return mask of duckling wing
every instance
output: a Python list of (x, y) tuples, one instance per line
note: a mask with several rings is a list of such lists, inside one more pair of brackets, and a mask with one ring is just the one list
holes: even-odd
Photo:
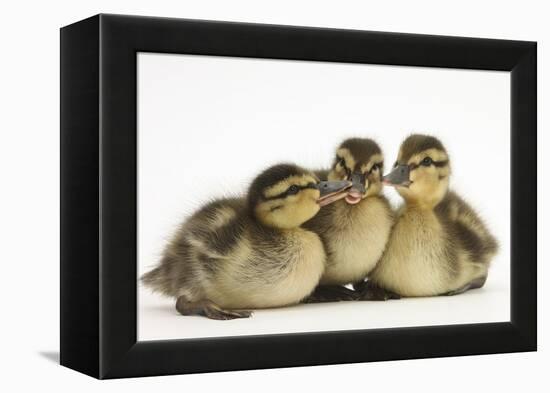
[(245, 208), (245, 203), (243, 199), (237, 198), (233, 199), (222, 199), (211, 202), (198, 211), (182, 224), (172, 239), (165, 248), (159, 266), (142, 276), (142, 282), (154, 290), (169, 296), (179, 296), (185, 293), (200, 292), (203, 283), (210, 275), (218, 270), (230, 251), (238, 241), (245, 228), (245, 222), (247, 215), (243, 213)]
[(245, 203), (244, 199), (238, 198), (233, 199), (226, 199), (214, 201), (196, 213), (183, 227), (180, 232), (196, 249), (200, 253), (212, 259), (224, 259), (227, 255), (234, 247), (243, 234), (246, 227), (246, 222), (248, 217), (245, 211)]
[(436, 214), (449, 223), (452, 234), (461, 248), (469, 254), (472, 262), (479, 263), (488, 263), (490, 259), (498, 250), (498, 244), (495, 238), (490, 232), (482, 219), (479, 215), (470, 205), (454, 192), (449, 192), (448, 196), (436, 207)]

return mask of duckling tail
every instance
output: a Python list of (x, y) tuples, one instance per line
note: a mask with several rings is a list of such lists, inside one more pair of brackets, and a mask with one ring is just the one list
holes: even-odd
[(499, 244), (497, 240), (490, 234), (488, 234), (487, 239), (487, 243), (486, 247), (487, 253), (489, 257), (490, 258), (494, 257), (499, 251)]
[(142, 283), (146, 286), (151, 288), (154, 290), (158, 289), (161, 283), (163, 277), (162, 270), (162, 266), (158, 266), (152, 270), (142, 275), (140, 279)]

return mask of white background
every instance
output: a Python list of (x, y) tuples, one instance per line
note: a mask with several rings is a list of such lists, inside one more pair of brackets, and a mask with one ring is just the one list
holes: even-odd
[[(98, 0), (85, 2), (58, 1), (5, 3), (2, 8), (4, 19), (0, 27), (3, 46), (0, 79), (2, 103), (1, 130), (3, 137), (0, 158), (2, 181), (0, 197), (2, 243), (0, 259), (4, 267), (0, 300), (3, 312), (0, 337), (2, 370), (1, 389), (7, 391), (55, 390), (72, 392), (113, 391), (205, 391), (276, 392), (302, 389), (331, 392), (354, 389), (386, 391), (459, 392), (472, 391), (522, 391), (530, 388), (540, 392), (548, 387), (548, 363), (550, 359), (547, 312), (543, 312), (543, 305), (547, 305), (549, 293), (541, 284), (548, 279), (548, 269), (543, 267), (543, 240), (542, 221), (548, 222), (548, 210), (542, 207), (543, 194), (548, 194), (549, 167), (545, 158), (543, 167), (542, 149), (549, 151), (548, 138), (542, 139), (543, 115), (548, 114), (548, 103), (541, 97), (550, 90), (542, 67), (549, 61), (545, 46), (550, 38), (545, 2), (535, 1), (514, 2), (498, 1), (483, 2), (463, 0), (459, 2), (419, 1), (376, 2), (358, 1), (223, 1), (179, 2), (135, 0), (131, 1)], [(539, 41), (539, 186), (538, 190), (539, 212), (539, 353), (514, 354), (271, 370), (111, 381), (96, 381), (57, 365), (59, 317), (58, 297), (59, 275), (59, 131), (59, 27), (99, 12), (107, 12), (361, 29), (531, 40)]]
[[(165, 298), (141, 286), (139, 294), (138, 337), (142, 340), (357, 329), (510, 321), (509, 299), (510, 169), (510, 73), (500, 72), (349, 64), (142, 53), (138, 57), (138, 260), (140, 276), (156, 264), (166, 243), (182, 220), (206, 202), (230, 194), (242, 194), (253, 176), (277, 162), (294, 162), (309, 168), (324, 168), (332, 162), (336, 146), (345, 138), (359, 136), (374, 138), (386, 154), (386, 166), (388, 171), (396, 158), (399, 145), (410, 132), (430, 133), (440, 138), (450, 154), (453, 171), (450, 185), (478, 210), (500, 243), (501, 249), (494, 262), (484, 289), (453, 297), (407, 299), (397, 302), (355, 302), (344, 304), (321, 304), (256, 311), (252, 318), (232, 321), (213, 321), (198, 317), (182, 317), (174, 310), (174, 299)], [(397, 206), (402, 200), (392, 188), (384, 190)]]

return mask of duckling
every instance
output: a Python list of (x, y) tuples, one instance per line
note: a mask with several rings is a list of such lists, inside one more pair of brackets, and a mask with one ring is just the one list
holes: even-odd
[(392, 171), (383, 178), (384, 183), (393, 186), (404, 200), (404, 204), (400, 209), (385, 252), (381, 260), (371, 274), (369, 282), (363, 296), (372, 299), (388, 298), (384, 291), (409, 297), (459, 294), (468, 290), (482, 287), (485, 283), (491, 258), (497, 253), (498, 247), (496, 239), (491, 234), (480, 217), (459, 195), (449, 189), (449, 181), (451, 173), (450, 158), (442, 143), (435, 137), (415, 134), (408, 137), (401, 145), (397, 160)]
[(387, 199), (381, 194), (382, 188), (383, 154), (377, 143), (371, 139), (351, 138), (341, 143), (336, 152), (336, 156), (329, 172), (318, 171), (319, 177), (325, 175), (328, 180), (348, 180), (353, 183), (347, 194), (338, 194), (339, 200), (326, 208), (305, 224), (306, 228), (311, 230), (320, 236), (325, 246), (327, 257), (326, 266), (318, 287), (312, 296), (307, 299), (308, 302), (346, 300), (353, 300), (355, 296), (354, 292), (342, 286), (348, 284), (362, 282), (377, 264), (385, 248), (393, 223), (393, 212)]
[(325, 252), (321, 241), (315, 233), (302, 228), (302, 224), (317, 214), (321, 207), (329, 204), (339, 191), (351, 186), (350, 181), (322, 182), (312, 173), (292, 164), (279, 164), (266, 170), (254, 179), (249, 188), (247, 198), (229, 198), (216, 200), (206, 205), (183, 223), (165, 249), (159, 266), (144, 275), (141, 281), (147, 286), (168, 296), (177, 298), (176, 310), (183, 315), (202, 315), (212, 319), (222, 320), (248, 317), (252, 314), (247, 309), (278, 307), (298, 303), (312, 292), (324, 271)]

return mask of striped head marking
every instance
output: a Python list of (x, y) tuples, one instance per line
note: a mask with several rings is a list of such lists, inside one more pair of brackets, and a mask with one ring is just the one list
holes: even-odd
[(315, 216), (321, 207), (327, 204), (326, 197), (331, 197), (344, 189), (349, 182), (324, 182), (320, 183), (318, 178), (311, 172), (291, 164), (280, 164), (269, 168), (259, 175), (251, 184), (248, 196), (248, 204), (255, 217), (264, 225), (281, 229), (295, 228)]
[(371, 139), (363, 138), (350, 138), (341, 143), (337, 150), (333, 164), (328, 176), (328, 180), (348, 180), (352, 182), (352, 186), (346, 197), (346, 201), (350, 204), (356, 204), (366, 197), (380, 194), (382, 187), (381, 181), (383, 170), (383, 157), (381, 149), (376, 142)]
[(441, 201), (448, 189), (451, 170), (449, 157), (443, 145), (437, 138), (427, 135), (413, 134), (406, 138), (402, 144), (396, 161), (391, 172), (383, 178), (385, 184), (394, 186), (400, 195), (409, 202), (432, 207)]

